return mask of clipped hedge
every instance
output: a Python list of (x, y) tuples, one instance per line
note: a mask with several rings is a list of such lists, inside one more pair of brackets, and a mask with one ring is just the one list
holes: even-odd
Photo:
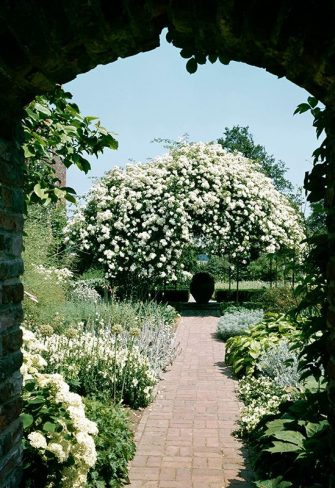
[(215, 300), (218, 302), (236, 302), (238, 297), (238, 302), (253, 302), (258, 301), (261, 296), (263, 295), (266, 290), (264, 289), (244, 289), (239, 291), (235, 290), (217, 289), (215, 292)]
[[(239, 302), (239, 306), (249, 310), (262, 309), (263, 307), (261, 302)], [(221, 315), (224, 315), (228, 309), (228, 312), (231, 307), (236, 307), (236, 302), (231, 301), (233, 302), (221, 302), (220, 305), (220, 311)]]
[(167, 289), (165, 290), (159, 290), (155, 292), (154, 291), (153, 299), (159, 303), (169, 303), (188, 302), (190, 295), (189, 290), (187, 289)]

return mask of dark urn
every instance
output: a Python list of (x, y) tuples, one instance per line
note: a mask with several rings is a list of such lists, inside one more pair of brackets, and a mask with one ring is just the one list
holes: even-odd
[(204, 272), (197, 272), (193, 277), (191, 281), (190, 287), (190, 291), (196, 302), (200, 304), (204, 304), (208, 303), (212, 296), (214, 291), (215, 286), (214, 277), (210, 273)]

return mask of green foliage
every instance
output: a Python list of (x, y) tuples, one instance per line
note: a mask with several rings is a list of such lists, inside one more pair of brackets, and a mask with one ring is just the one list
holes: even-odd
[(236, 308), (242, 307), (243, 309), (254, 310), (258, 309), (262, 309), (262, 305), (261, 303), (253, 302), (243, 302), (238, 304), (240, 305), (236, 305), (236, 302), (231, 301), (233, 302), (222, 302), (218, 305), (220, 305), (220, 311), (221, 315), (224, 315), (226, 311), (227, 312)]
[(59, 186), (59, 181), (55, 175), (54, 162), (56, 158), (60, 159), (66, 167), (75, 166), (86, 173), (90, 170), (90, 164), (86, 158), (86, 154), (98, 155), (106, 148), (117, 149), (118, 143), (111, 134), (102, 126), (96, 117), (86, 116), (81, 114), (77, 105), (70, 102), (72, 95), (64, 91), (60, 86), (56, 86), (55, 90), (47, 96), (39, 96), (25, 108), (26, 115), (23, 120), (24, 138), (24, 143), (23, 147), (26, 160), (25, 170), (26, 174), (25, 183), (25, 191), (27, 202), (34, 203), (38, 202), (49, 203), (65, 199), (71, 202), (75, 202), (75, 192), (72, 188)]
[(49, 275), (40, 271), (39, 266), (42, 266), (46, 268), (57, 267), (61, 258), (65, 266), (72, 263), (63, 252), (62, 239), (62, 228), (66, 217), (64, 205), (58, 205), (51, 205), (45, 208), (39, 205), (35, 205), (30, 208), (29, 215), (26, 219), (25, 224), (24, 249), (23, 256), (25, 264), (25, 273), (23, 279), (26, 293), (24, 299), (24, 307), (26, 319), (32, 323), (50, 322), (51, 316), (45, 311), (53, 310), (56, 306), (60, 306), (65, 303), (67, 286), (65, 281), (60, 279), (56, 279), (55, 274)]
[(279, 412), (279, 407), (282, 402), (290, 400), (295, 393), (294, 390), (289, 391), (278, 384), (270, 378), (263, 376), (257, 377), (251, 376), (247, 376), (239, 382), (239, 398), (244, 404), (241, 413), (237, 433), (240, 438), (247, 440), (250, 435), (257, 432), (259, 422), (266, 416)]
[(215, 286), (213, 277), (210, 273), (204, 272), (197, 272), (192, 278), (190, 286), (190, 291), (197, 303), (208, 303), (213, 294)]
[(325, 412), (327, 408), (327, 397), (324, 383), (318, 383), (311, 377), (307, 382), (298, 399), (285, 402), (279, 407), (279, 414), (265, 417), (251, 437), (250, 442), (255, 457), (254, 463), (260, 477), (267, 478), (281, 475), (295, 487), (299, 488), (310, 487), (325, 487), (329, 478), (329, 451), (327, 439), (329, 427)]
[(291, 482), (284, 481), (282, 475), (278, 477), (273, 479), (260, 481), (255, 482), (254, 485), (259, 488), (288, 488), (293, 486)]
[(274, 287), (272, 288), (266, 289), (259, 299), (259, 303), (264, 307), (264, 310), (272, 312), (281, 313), (286, 313), (290, 311), (297, 306), (299, 302), (297, 297), (293, 289), (288, 287)]
[(71, 428), (71, 420), (67, 411), (55, 402), (51, 388), (41, 387), (36, 380), (32, 379), (26, 383), (23, 392), (23, 413), (21, 417), (23, 422), (24, 434), (23, 446), (24, 450), (24, 486), (38, 488), (42, 486), (46, 486), (49, 481), (59, 485), (60, 483), (63, 466), (61, 466), (56, 455), (49, 452), (44, 460), (38, 450), (32, 447), (28, 439), (28, 435), (32, 432), (39, 431), (44, 437), (48, 436), (49, 432), (61, 433), (64, 429), (64, 425)]
[(135, 451), (135, 446), (132, 432), (129, 427), (129, 418), (124, 408), (109, 401), (102, 402), (97, 400), (86, 398), (85, 403), (87, 417), (97, 423), (99, 433), (95, 437), (95, 441), (97, 452), (97, 461), (94, 467), (89, 473), (86, 486), (94, 488), (118, 488), (128, 483), (128, 463), (134, 457)]
[(226, 127), (223, 136), (216, 141), (230, 152), (240, 152), (246, 157), (258, 163), (265, 174), (271, 178), (277, 190), (278, 190), (289, 195), (293, 193), (293, 185), (285, 176), (287, 172), (287, 167), (283, 161), (277, 161), (273, 155), (269, 155), (266, 150), (265, 147), (255, 143), (252, 135), (249, 130), (248, 126), (237, 126), (230, 128)]
[(300, 331), (294, 323), (287, 319), (282, 315), (269, 314), (263, 321), (249, 327), (246, 334), (242, 336), (231, 337), (227, 340), (226, 347), (226, 355), (225, 359), (227, 364), (231, 366), (233, 371), (239, 378), (246, 374), (250, 375), (254, 373), (256, 369), (258, 361), (263, 352), (267, 350), (285, 338), (289, 341), (297, 341), (300, 336)]

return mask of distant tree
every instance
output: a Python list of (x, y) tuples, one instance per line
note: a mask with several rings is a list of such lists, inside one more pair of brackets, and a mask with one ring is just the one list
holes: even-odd
[(259, 163), (264, 173), (272, 179), (273, 183), (277, 190), (289, 196), (293, 196), (294, 188), (292, 184), (285, 176), (288, 168), (282, 160), (277, 161), (273, 155), (268, 154), (264, 146), (255, 143), (253, 136), (249, 130), (249, 126), (240, 126), (238, 125), (231, 128), (226, 127), (223, 136), (218, 139), (217, 142), (230, 152), (240, 152), (246, 157)]

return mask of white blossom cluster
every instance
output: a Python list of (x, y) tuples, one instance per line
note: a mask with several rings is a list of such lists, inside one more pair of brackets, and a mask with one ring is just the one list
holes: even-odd
[[(90, 468), (94, 466), (97, 457), (94, 440), (92, 436), (98, 433), (96, 424), (85, 417), (84, 405), (80, 396), (69, 391), (69, 387), (60, 374), (47, 374), (39, 372), (47, 364), (40, 354), (45, 351), (45, 347), (38, 341), (33, 333), (23, 327), (23, 352), (24, 362), (21, 370), (25, 384), (28, 381), (34, 381), (35, 387), (33, 391), (24, 392), (24, 397), (28, 395), (38, 396), (39, 392), (44, 391), (45, 404), (43, 408), (48, 409), (57, 415), (57, 411), (66, 413), (60, 413), (57, 422), (61, 424), (63, 430), (47, 431), (36, 428), (35, 419), (31, 431), (27, 436), (31, 448), (36, 449), (41, 457), (46, 460), (52, 455), (56, 458), (61, 468), (61, 487), (66, 488), (82, 488), (86, 486), (87, 474)], [(54, 487), (52, 483), (47, 486)]]
[(230, 153), (217, 144), (196, 143), (183, 145), (148, 163), (131, 165), (124, 169), (114, 168), (93, 187), (84, 206), (78, 209), (66, 229), (66, 240), (75, 247), (94, 256), (105, 268), (107, 277), (116, 278), (125, 273), (134, 273), (137, 277), (156, 278), (167, 281), (175, 281), (183, 271), (182, 259), (183, 251), (189, 245), (198, 246), (199, 250), (220, 255), (228, 253), (232, 260), (247, 258), (251, 249), (272, 253), (284, 246), (299, 250), (304, 234), (298, 214), (286, 198), (275, 189), (270, 179), (261, 172), (258, 165), (237, 153)]
[(34, 266), (35, 270), (43, 277), (47, 278), (48, 279), (53, 279), (59, 284), (61, 284), (69, 280), (73, 277), (73, 273), (67, 268), (57, 268), (52, 266), (48, 267), (46, 267), (40, 264)]
[(98, 292), (93, 288), (89, 286), (83, 281), (74, 281), (71, 283), (70, 294), (71, 300), (78, 302), (89, 302), (97, 304), (100, 300), (100, 296)]
[(82, 332), (76, 336), (70, 338), (63, 335), (53, 335), (44, 339), (45, 355), (47, 359), (49, 369), (62, 373), (67, 381), (78, 380), (86, 391), (103, 392), (113, 397), (113, 391), (117, 390), (117, 396), (122, 395), (122, 400), (127, 399), (137, 405), (145, 406), (151, 399), (153, 388), (157, 381), (157, 377), (150, 365), (149, 359), (139, 352), (138, 347), (134, 346), (130, 347), (124, 346), (118, 338), (118, 336), (113, 338), (110, 334), (104, 334), (96, 335), (89, 332)]
[(266, 415), (278, 413), (280, 404), (285, 401), (291, 399), (295, 394), (294, 390), (289, 391), (286, 389), (276, 384), (272, 379), (262, 376), (258, 378), (252, 377), (244, 377), (239, 383), (239, 395), (245, 404), (242, 408), (239, 423), (239, 432), (241, 436), (245, 435), (253, 431), (262, 418)]

